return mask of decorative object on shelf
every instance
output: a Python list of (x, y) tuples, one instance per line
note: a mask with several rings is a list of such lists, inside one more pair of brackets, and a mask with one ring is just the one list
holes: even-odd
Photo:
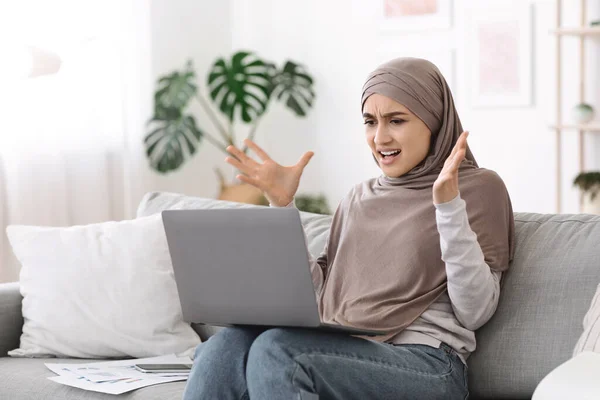
[(452, 0), (381, 0), (381, 17), (380, 26), (382, 30), (391, 31), (417, 31), (441, 29), (447, 29), (451, 27), (452, 21)]
[[(187, 159), (194, 155), (203, 140), (208, 141), (227, 155), (226, 146), (237, 144), (234, 131), (236, 121), (250, 126), (248, 138), (253, 140), (258, 126), (272, 101), (277, 100), (298, 117), (304, 117), (312, 106), (315, 96), (313, 89), (313, 80), (301, 64), (287, 60), (280, 69), (273, 63), (261, 58), (249, 51), (240, 51), (233, 54), (230, 59), (220, 58), (215, 61), (207, 76), (207, 82), (210, 98), (226, 119), (227, 125), (223, 124), (211, 107), (208, 100), (201, 94), (196, 83), (196, 75), (190, 60), (182, 71), (176, 71), (158, 78), (158, 87), (154, 95), (154, 117), (148, 122), (150, 131), (145, 138), (146, 153), (152, 168), (161, 173), (169, 173), (181, 167)], [(263, 204), (265, 200), (259, 190), (248, 184), (235, 182), (231, 185), (226, 183), (223, 174), (217, 170), (221, 186), (221, 194), (219, 199)], [(196, 120), (188, 108), (195, 98), (208, 116), (214, 128), (213, 132), (196, 124)], [(247, 153), (248, 149), (245, 145), (242, 150)]]
[(471, 102), (474, 107), (521, 106), (530, 106), (532, 102), (532, 13), (530, 2), (520, 2), (508, 7), (504, 5), (499, 7), (478, 4), (471, 9), (470, 19), (466, 33), (473, 40), (468, 40), (469, 46), (467, 50), (471, 61), (467, 63), (472, 70), (468, 74), (471, 80)]
[(331, 210), (328, 204), (327, 200), (325, 196), (321, 194), (322, 195), (297, 195), (295, 198), (295, 203), (297, 208), (302, 211), (313, 213), (329, 215), (331, 214)]
[(600, 193), (600, 171), (592, 171), (590, 172), (582, 172), (573, 180), (573, 185), (577, 187), (582, 191), (583, 197), (582, 212), (588, 214), (596, 214), (600, 215), (600, 196), (597, 195)]
[(572, 117), (574, 122), (578, 124), (586, 124), (593, 120), (594, 116), (594, 111), (593, 107), (589, 104), (585, 103), (580, 103), (573, 108), (571, 112)]
[(593, 20), (595, 21), (591, 21), (590, 25), (593, 26), (600, 26), (600, 20)]

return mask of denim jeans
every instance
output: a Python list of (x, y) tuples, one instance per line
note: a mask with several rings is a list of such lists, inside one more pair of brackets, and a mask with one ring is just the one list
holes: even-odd
[(281, 328), (233, 327), (223, 329), (196, 348), (193, 367), (184, 394), (184, 400), (318, 400), (341, 399), (345, 400), (454, 399), (466, 399), (468, 395), (466, 367), (458, 356), (449, 346), (442, 344), (440, 348), (417, 344), (391, 345), (342, 334), (297, 328)]

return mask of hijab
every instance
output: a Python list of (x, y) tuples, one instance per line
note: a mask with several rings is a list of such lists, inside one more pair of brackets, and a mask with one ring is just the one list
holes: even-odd
[[(403, 105), (424, 122), (432, 133), (429, 153), (419, 165), (400, 177), (381, 176), (356, 185), (341, 202), (333, 217), (330, 233), (320, 264), (326, 266), (323, 270), (324, 279), (318, 295), (321, 318), (325, 323), (334, 323), (365, 329), (389, 330), (389, 334), (369, 339), (385, 342), (399, 333), (416, 319), (448, 289), (445, 264), (441, 257), (440, 241), (432, 195), (432, 187), (463, 130), (448, 84), (436, 66), (429, 61), (413, 58), (398, 58), (383, 64), (369, 75), (363, 87), (362, 108), (370, 95), (377, 93), (390, 98)], [(487, 265), (494, 271), (507, 271), (514, 249), (514, 221), (511, 202), (503, 181), (495, 172), (479, 167), (469, 148), (459, 168), (459, 190), (461, 198), (465, 200), (470, 227), (475, 232)]]

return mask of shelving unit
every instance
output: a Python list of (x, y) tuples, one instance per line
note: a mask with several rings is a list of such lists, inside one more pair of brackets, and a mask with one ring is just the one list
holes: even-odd
[(553, 129), (568, 130), (578, 130), (586, 132), (600, 132), (600, 122), (594, 122), (596, 123), (581, 124), (577, 124), (563, 125), (558, 126), (554, 125), (550, 127)]
[(600, 35), (600, 26), (595, 26), (591, 27), (571, 28), (559, 28), (552, 31), (552, 33), (559, 35), (570, 36), (589, 36)]
[[(586, 0), (580, 0), (580, 27), (563, 27), (561, 18), (562, 6), (562, 0), (556, 0), (556, 28), (550, 32), (556, 36), (556, 66), (557, 70), (556, 89), (556, 124), (551, 126), (551, 129), (555, 130), (556, 136), (556, 197), (557, 213), (560, 213), (562, 208), (561, 200), (562, 188), (561, 182), (562, 172), (562, 160), (561, 143), (563, 131), (577, 131), (579, 135), (579, 147), (578, 151), (579, 165), (579, 170), (583, 171), (585, 167), (584, 151), (585, 149), (585, 132), (600, 132), (600, 122), (596, 121), (586, 124), (569, 124), (564, 122), (562, 116), (562, 75), (561, 67), (562, 51), (562, 37), (569, 36), (579, 37), (579, 53), (580, 57), (579, 68), (579, 102), (585, 102), (585, 39), (592, 37), (600, 37), (600, 26), (588, 26), (586, 20)], [(580, 197), (580, 203), (579, 207), (581, 212), (582, 197)], [(572, 0), (567, 1), (572, 4)]]

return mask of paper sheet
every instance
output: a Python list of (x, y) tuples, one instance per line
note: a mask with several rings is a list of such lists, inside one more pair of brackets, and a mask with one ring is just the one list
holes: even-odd
[(110, 394), (120, 394), (140, 388), (163, 383), (187, 380), (188, 373), (143, 373), (134, 368), (134, 364), (145, 363), (192, 363), (191, 359), (187, 357), (178, 357), (173, 354), (171, 355), (140, 359), (135, 359), (84, 364), (64, 364), (46, 363), (47, 368), (60, 376), (47, 378), (61, 384), (87, 390)]

